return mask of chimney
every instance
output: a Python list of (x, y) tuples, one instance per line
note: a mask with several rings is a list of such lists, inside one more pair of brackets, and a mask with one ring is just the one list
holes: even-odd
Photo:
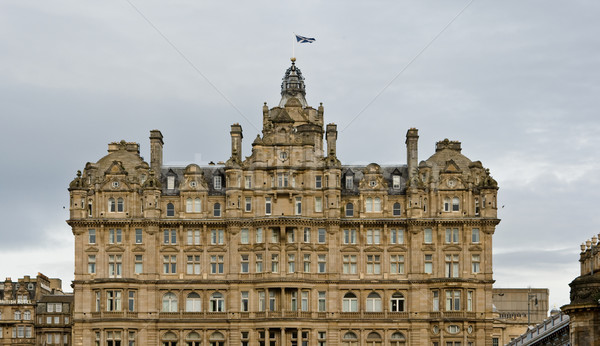
[(155, 173), (157, 177), (160, 177), (160, 172), (163, 162), (163, 145), (164, 145), (162, 133), (158, 130), (150, 130), (151, 163), (151, 168)]
[(418, 162), (418, 130), (415, 128), (411, 128), (407, 131), (406, 138), (407, 158), (408, 172), (409, 180), (416, 176), (417, 172)]
[(332, 123), (331, 123), (326, 126), (326, 138), (327, 144), (328, 156), (332, 156), (335, 157), (336, 155), (336, 151), (337, 129), (337, 125)]
[(239, 123), (234, 123), (236, 124), (231, 125), (231, 129), (230, 133), (231, 137), (231, 159), (236, 162), (241, 163), (242, 153), (242, 137), (243, 139), (242, 128)]

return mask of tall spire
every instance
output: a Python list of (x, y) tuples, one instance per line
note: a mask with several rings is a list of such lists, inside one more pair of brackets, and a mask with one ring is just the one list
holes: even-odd
[(281, 95), (282, 97), (280, 102), (279, 107), (284, 107), (290, 98), (295, 98), (299, 100), (303, 107), (307, 107), (308, 105), (305, 98), (306, 93), (305, 90), (304, 79), (300, 70), (295, 64), (296, 58), (292, 57), (291, 59), (292, 65), (286, 70), (281, 87)]

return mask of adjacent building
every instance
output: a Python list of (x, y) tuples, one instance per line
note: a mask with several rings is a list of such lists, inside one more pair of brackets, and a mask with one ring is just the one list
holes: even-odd
[[(109, 143), (107, 156), (88, 163), (70, 184), (70, 224), (75, 240), (75, 263), (73, 331), (73, 345), (272, 345), (421, 345), (444, 346), (491, 345), (494, 331), (492, 300), (492, 239), (497, 223), (497, 184), (483, 164), (463, 156), (460, 142), (445, 139), (435, 144), (435, 151), (428, 159), (418, 162), (418, 129), (408, 129), (405, 140), (407, 163), (385, 166), (374, 163), (363, 166), (341, 164), (336, 152), (337, 126), (325, 123), (323, 104), (314, 109), (307, 102), (303, 75), (293, 59), (283, 78), (280, 103), (270, 109), (265, 103), (262, 114), (263, 130), (253, 139), (251, 156), (242, 157), (242, 128), (238, 123), (230, 126), (231, 156), (221, 165), (175, 167), (163, 164), (164, 135), (156, 129), (150, 132), (150, 163), (141, 158), (139, 144), (125, 141)], [(215, 131), (204, 124), (198, 131)], [(389, 144), (401, 148), (396, 137)]]

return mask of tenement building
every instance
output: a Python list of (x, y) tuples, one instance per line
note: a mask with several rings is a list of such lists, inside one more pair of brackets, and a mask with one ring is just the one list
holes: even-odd
[(443, 346), (492, 345), (493, 323), (492, 298), (492, 237), (497, 223), (497, 183), (479, 161), (472, 161), (461, 154), (461, 142), (445, 140), (436, 143), (434, 155), (418, 163), (418, 130), (410, 128), (406, 135), (407, 163), (385, 167), (374, 163), (365, 166), (343, 165), (336, 155), (337, 125), (324, 123), (324, 107), (311, 108), (306, 101), (304, 78), (293, 60), (283, 79), (280, 104), (271, 108), (264, 104), (262, 133), (253, 140), (251, 156), (242, 157), (242, 128), (238, 123), (231, 126), (231, 156), (221, 165), (174, 167), (163, 165), (163, 136), (159, 130), (150, 131), (150, 163), (143, 161), (138, 144), (124, 141), (108, 144), (108, 155), (86, 166), (70, 184), (70, 224), (75, 240), (75, 259), (73, 344), (78, 345), (243, 345), (277, 346), (282, 345), (424, 345)]

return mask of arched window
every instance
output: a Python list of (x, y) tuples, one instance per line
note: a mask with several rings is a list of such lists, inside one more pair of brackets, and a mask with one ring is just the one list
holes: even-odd
[(223, 334), (219, 332), (215, 332), (210, 336), (209, 340), (210, 342), (210, 346), (224, 346), (225, 344), (225, 338)]
[(124, 202), (123, 198), (118, 198), (117, 201), (117, 212), (123, 212), (124, 210)]
[(367, 197), (369, 198), (366, 198), (366, 212), (372, 212), (373, 210), (373, 199), (371, 197)]
[(17, 320), (21, 320), (21, 312), (19, 311), (15, 311), (14, 314), (14, 319)]
[(397, 202), (393, 204), (393, 216), (401, 216), (401, 204)]
[(459, 211), (459, 207), (460, 207), (459, 203), (459, 199), (458, 197), (454, 197), (452, 200), (452, 211)]
[(375, 292), (371, 292), (367, 297), (366, 304), (366, 311), (369, 312), (381, 312), (382, 310), (381, 298), (379, 294)]
[(344, 333), (342, 345), (345, 346), (357, 346), (358, 344), (358, 338), (356, 334), (352, 332), (347, 332), (345, 335)]
[(201, 299), (200, 295), (194, 292), (187, 294), (186, 301), (186, 312), (200, 312), (201, 310)]
[(161, 341), (163, 346), (176, 346), (177, 344), (178, 338), (176, 334), (172, 332), (167, 332), (161, 337)]
[(347, 205), (346, 203), (346, 217), (352, 217), (353, 215), (353, 205), (352, 203), (348, 203)]
[(194, 203), (194, 212), (201, 212), (201, 199), (199, 198), (195, 198)]
[(186, 211), (187, 213), (191, 213), (193, 210), (193, 200), (191, 198), (187, 198), (186, 201)]
[(210, 311), (213, 312), (224, 312), (225, 310), (225, 301), (223, 296), (224, 295), (218, 292), (216, 292), (211, 295), (210, 300)]
[(167, 216), (175, 216), (175, 214), (174, 205), (172, 203), (168, 203), (167, 206)]
[(358, 312), (358, 301), (356, 295), (353, 293), (349, 292), (344, 295), (343, 300), (343, 312)]
[(480, 210), (479, 199), (476, 198), (475, 201), (475, 216), (479, 216), (480, 214)]
[(28, 311), (24, 311), (23, 315), (23, 319), (26, 320), (31, 320), (31, 311), (27, 310)]
[(379, 197), (375, 197), (373, 203), (373, 211), (376, 212), (381, 212), (381, 199)]
[(380, 335), (376, 332), (372, 332), (367, 335), (367, 346), (381, 346), (382, 340)]
[(220, 203), (215, 203), (214, 206), (213, 215), (216, 217), (220, 217), (221, 215), (221, 207)]
[(404, 335), (403, 334), (399, 332), (396, 332), (392, 334), (390, 338), (390, 346), (405, 346), (406, 339)]
[(115, 212), (116, 210), (116, 208), (115, 199), (111, 197), (111, 198), (108, 199), (108, 208), (109, 212)]
[(444, 202), (443, 208), (444, 212), (449, 212), (450, 210), (450, 198), (446, 197), (445, 199), (444, 197), (443, 204)]
[(178, 302), (177, 298), (175, 294), (171, 292), (170, 292), (163, 295), (162, 302), (162, 312), (177, 312), (178, 310)]
[(427, 212), (427, 200), (425, 197), (423, 204), (423, 211), (426, 212)]
[(402, 293), (397, 292), (392, 295), (390, 302), (390, 311), (393, 312), (401, 312), (405, 311), (405, 298)]
[(186, 337), (186, 346), (200, 346), (201, 344), (201, 335), (196, 332), (190, 332)]

